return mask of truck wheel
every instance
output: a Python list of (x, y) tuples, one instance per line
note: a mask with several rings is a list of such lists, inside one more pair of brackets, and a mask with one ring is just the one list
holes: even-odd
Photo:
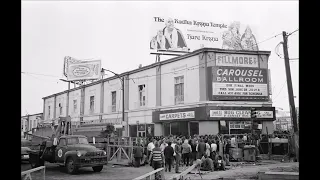
[(75, 166), (74, 161), (72, 157), (70, 157), (67, 159), (66, 166), (67, 172), (70, 174), (76, 174), (78, 170), (79, 169)]
[(94, 172), (100, 172), (103, 168), (103, 166), (96, 166), (92, 167)]

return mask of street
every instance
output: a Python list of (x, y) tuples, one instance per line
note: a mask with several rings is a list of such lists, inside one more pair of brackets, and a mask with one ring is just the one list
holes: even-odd
[[(153, 170), (149, 165), (143, 166), (139, 168), (119, 166), (113, 166), (110, 164), (106, 165), (103, 170), (99, 173), (94, 173), (92, 168), (83, 168), (79, 169), (79, 173), (76, 175), (70, 175), (65, 172), (64, 168), (58, 166), (50, 163), (45, 163), (46, 168), (45, 173), (46, 180), (101, 180), (124, 179), (132, 179), (140, 176)], [(257, 173), (260, 171), (298, 171), (299, 165), (297, 162), (282, 163), (275, 161), (265, 161), (258, 163), (254, 164), (242, 163), (231, 163), (229, 170), (223, 171), (207, 172), (203, 172), (200, 178), (199, 174), (190, 174), (187, 176), (193, 179), (210, 179), (226, 178), (235, 179), (257, 179)], [(21, 170), (24, 171), (30, 169), (30, 165), (26, 162), (21, 164)], [(173, 171), (171, 172), (166, 172), (164, 177), (168, 178), (174, 175)]]

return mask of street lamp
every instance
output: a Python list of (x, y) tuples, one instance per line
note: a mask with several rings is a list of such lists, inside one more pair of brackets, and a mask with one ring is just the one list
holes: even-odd
[[(120, 79), (122, 88), (122, 122), (126, 121), (125, 120), (124, 115), (125, 115), (125, 111), (124, 104), (125, 103), (124, 98), (125, 97), (124, 94), (125, 93), (124, 90), (124, 75), (121, 79), (120, 75), (110, 70), (109, 70), (102, 68), (101, 71), (104, 75), (104, 71), (107, 71), (112, 73), (116, 76), (117, 76), (118, 79)], [(128, 120), (126, 123), (126, 133), (128, 137), (129, 135), (129, 129)]]

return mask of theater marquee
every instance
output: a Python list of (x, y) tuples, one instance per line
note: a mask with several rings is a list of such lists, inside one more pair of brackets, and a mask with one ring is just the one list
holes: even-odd
[(257, 55), (233, 54), (227, 54), (217, 53), (216, 55), (215, 64), (212, 68), (212, 96), (213, 100), (261, 100), (265, 101), (268, 100), (269, 93), (268, 88), (268, 69), (260, 68), (259, 63), (259, 59)]

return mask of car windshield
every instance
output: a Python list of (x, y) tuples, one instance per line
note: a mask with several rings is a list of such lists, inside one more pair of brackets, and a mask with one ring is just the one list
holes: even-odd
[(87, 138), (81, 137), (74, 137), (72, 138), (68, 138), (68, 145), (81, 144), (88, 144)]

